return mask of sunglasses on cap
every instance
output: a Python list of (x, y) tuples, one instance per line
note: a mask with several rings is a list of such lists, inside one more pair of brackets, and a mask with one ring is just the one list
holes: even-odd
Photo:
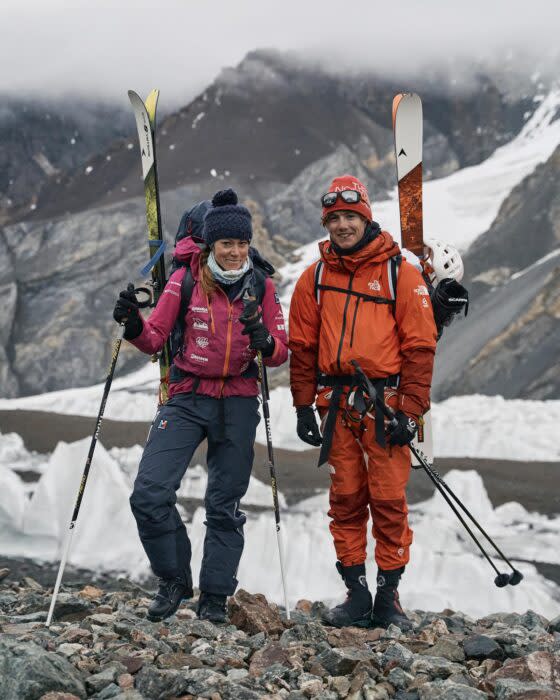
[(327, 208), (333, 206), (337, 201), (339, 197), (347, 204), (358, 204), (362, 199), (360, 192), (353, 190), (344, 190), (337, 192), (328, 192), (321, 197), (322, 206)]

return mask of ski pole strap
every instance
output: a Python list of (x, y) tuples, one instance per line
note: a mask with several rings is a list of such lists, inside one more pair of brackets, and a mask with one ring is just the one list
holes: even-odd
[[(353, 389), (367, 390), (363, 380), (363, 376), (359, 374), (330, 375), (318, 373), (318, 385), (333, 388), (323, 434), (323, 439), (320, 453), (318, 467), (327, 462), (332, 445), (336, 416), (339, 406), (340, 399), (344, 391), (349, 392)], [(374, 405), (375, 415), (375, 430), (376, 440), (380, 447), (385, 447), (385, 438), (383, 414), (380, 403), (375, 399), (383, 395), (385, 386), (398, 386), (399, 375), (390, 375), (389, 377), (379, 378), (367, 378), (374, 390), (375, 395), (370, 397)]]
[(140, 275), (143, 276), (147, 275), (155, 266), (159, 260), (162, 256), (167, 246), (166, 242), (158, 239), (154, 240), (148, 240), (150, 252), (154, 252), (152, 256), (148, 263), (140, 270)]

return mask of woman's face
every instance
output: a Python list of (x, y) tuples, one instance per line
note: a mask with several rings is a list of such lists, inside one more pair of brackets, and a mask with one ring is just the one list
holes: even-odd
[(249, 250), (249, 242), (236, 239), (223, 238), (215, 241), (213, 250), (215, 259), (222, 269), (227, 270), (238, 270), (243, 266), (247, 258)]

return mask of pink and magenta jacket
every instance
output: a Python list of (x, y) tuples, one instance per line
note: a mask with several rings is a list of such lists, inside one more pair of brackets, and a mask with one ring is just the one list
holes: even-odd
[[(169, 396), (192, 391), (194, 381), (198, 377), (199, 383), (195, 392), (213, 397), (240, 396), (256, 396), (258, 392), (257, 379), (253, 376), (242, 376), (256, 356), (256, 352), (249, 347), (250, 337), (241, 333), (244, 327), (239, 318), (243, 311), (243, 303), (240, 298), (230, 302), (225, 292), (219, 287), (209, 300), (199, 281), (200, 273), (199, 267), (200, 249), (191, 238), (183, 238), (177, 245), (174, 257), (190, 266), (195, 284), (185, 319), (185, 330), (182, 353), (178, 353), (173, 360), (174, 365), (190, 375), (169, 384)], [(144, 353), (153, 354), (160, 351), (172, 331), (180, 309), (181, 295), (181, 284), (187, 268), (182, 266), (171, 275), (157, 304), (149, 319), (144, 319), (142, 333), (130, 342)], [(266, 366), (279, 366), (287, 360), (288, 345), (283, 314), (272, 279), (267, 278), (261, 310), (263, 322), (276, 341), (273, 356), (263, 359)]]

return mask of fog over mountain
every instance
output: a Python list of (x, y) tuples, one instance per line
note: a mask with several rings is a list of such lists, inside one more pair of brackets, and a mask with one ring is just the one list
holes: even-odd
[(0, 75), (0, 94), (6, 92), (19, 97), (74, 94), (109, 98), (126, 107), (126, 87), (133, 87), (142, 95), (158, 85), (174, 109), (189, 102), (214, 80), (223, 67), (236, 65), (253, 48), (264, 47), (297, 52), (300, 57), (345, 75), (350, 71), (373, 71), (402, 80), (415, 79), (430, 70), (451, 75), (458, 84), (468, 84), (486, 63), (554, 76), (558, 49), (557, 28), (560, 23), (560, 11), (557, 3), (537, 0), (529, 4), (521, 0), (486, 2), (480, 0), (459, 4), (430, 0), (420, 3), (408, 0), (392, 4), (376, 0), (350, 9), (333, 0), (314, 0), (304, 3), (286, 0), (279, 11), (271, 12), (267, 4), (243, 0), (237, 2), (187, 3), (177, 0), (163, 0), (157, 5), (126, 0), (117, 4), (103, 0), (94, 4), (79, 0), (69, 5), (61, 0), (19, 2), (7, 0), (3, 4), (3, 39), (0, 45), (0, 64), (11, 67)]

